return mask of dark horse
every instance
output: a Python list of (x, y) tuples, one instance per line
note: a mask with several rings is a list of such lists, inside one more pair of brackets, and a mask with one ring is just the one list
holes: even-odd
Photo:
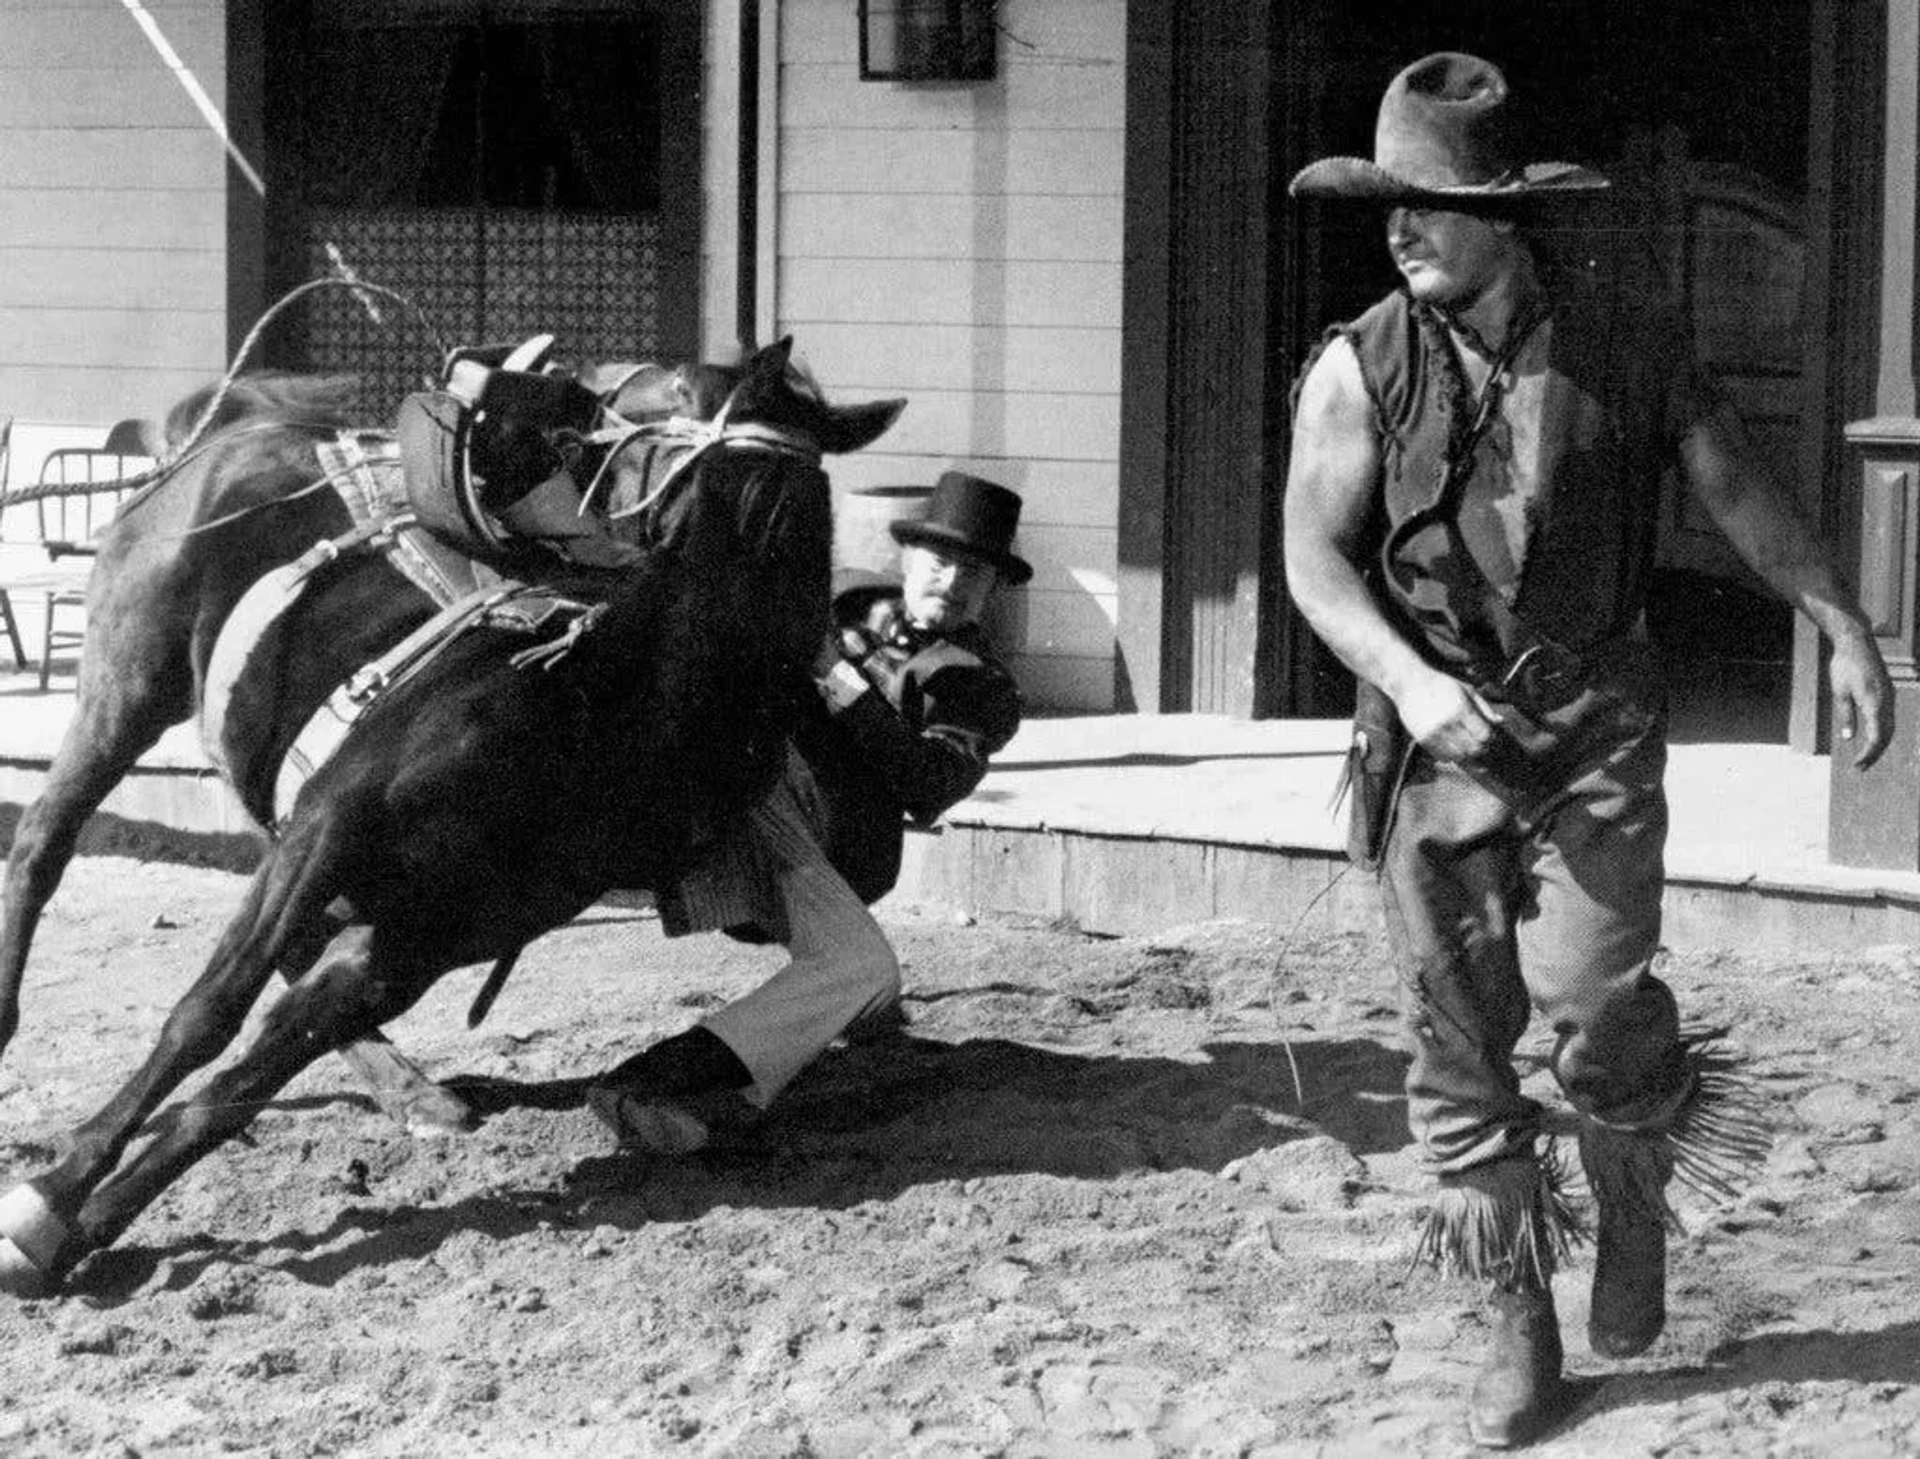
[[(505, 960), (615, 887), (661, 888), (773, 782), (790, 719), (791, 691), (825, 635), (832, 513), (818, 454), (862, 448), (893, 423), (901, 401), (836, 408), (791, 368), (785, 340), (739, 367), (689, 366), (673, 377), (683, 399), (817, 450), (708, 449), (697, 454), (655, 509), (648, 551), (610, 582), (590, 629), (535, 667), (511, 663), (528, 639), (485, 626), (462, 634), (414, 676), (383, 694), (298, 794), (201, 976), (168, 1017), (152, 1055), (108, 1103), (71, 1133), (64, 1157), (0, 1199), (0, 1288), (35, 1291), (117, 1237), (173, 1178), (249, 1122), (255, 1110), (321, 1054), (370, 1039), (451, 968)], [(87, 815), (165, 728), (193, 712), (221, 622), (253, 581), (351, 524), (336, 495), (313, 491), (316, 440), (338, 422), (322, 391), (281, 391), (275, 411), (226, 424), (109, 529), (92, 582), (78, 709), (41, 797), (22, 817), (9, 863), (0, 969), (0, 1022), (10, 1034), (28, 941)], [(331, 688), (428, 617), (429, 607), (378, 554), (342, 555), (289, 624), (270, 688), (233, 701), (251, 747), (226, 769), (242, 792)], [(248, 1049), (157, 1122), (153, 1140), (128, 1157), (136, 1133), (186, 1077), (227, 1050), (275, 969), (292, 981)]]

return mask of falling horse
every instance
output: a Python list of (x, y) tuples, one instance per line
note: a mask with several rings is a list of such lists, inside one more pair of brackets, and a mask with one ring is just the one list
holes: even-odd
[[(166, 726), (187, 718), (221, 682), (219, 628), (238, 602), (297, 557), (317, 581), (278, 621), (267, 668), (228, 685), (223, 773), (275, 836), (203, 973), (170, 1014), (146, 1063), (65, 1145), (65, 1157), (0, 1198), (0, 1289), (37, 1291), (116, 1238), (176, 1175), (247, 1124), (255, 1110), (322, 1053), (368, 1040), (451, 968), (489, 961), (502, 971), (530, 940), (570, 920), (611, 887), (666, 887), (774, 781), (790, 719), (791, 692), (824, 636), (831, 539), (831, 500), (818, 455), (866, 446), (894, 421), (902, 402), (833, 407), (790, 365), (786, 340), (738, 368), (690, 366), (673, 377), (681, 395), (725, 416), (641, 499), (644, 549), (624, 572), (557, 584), (521, 616), (478, 614), (374, 694), (364, 667), (397, 640), (419, 640), (433, 608), (379, 552), (303, 547), (360, 537), (338, 493), (314, 491), (317, 444), (344, 422), (319, 389), (289, 389), (210, 436), (109, 529), (92, 582), (78, 710), (41, 798), (22, 818), (8, 867), (0, 989), (10, 1033), (28, 940), (88, 814)], [(352, 728), (290, 796), (282, 764), (319, 703), (339, 703), (345, 683), (368, 699)], [(128, 1157), (135, 1135), (183, 1079), (227, 1050), (274, 970), (292, 981), (245, 1052), (156, 1122), (152, 1141)], [(617, 478), (640, 453), (614, 451), (603, 474)], [(387, 1050), (388, 1079), (414, 1073)], [(510, 588), (492, 606), (516, 607)]]

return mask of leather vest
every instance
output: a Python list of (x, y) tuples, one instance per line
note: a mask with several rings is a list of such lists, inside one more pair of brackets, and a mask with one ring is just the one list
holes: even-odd
[[(1511, 619), (1578, 654), (1633, 630), (1641, 618), (1657, 543), (1663, 475), (1683, 434), (1715, 405), (1712, 385), (1693, 363), (1685, 331), (1674, 314), (1640, 295), (1601, 288), (1586, 274), (1549, 273), (1551, 304), (1536, 494), (1527, 507), (1526, 549), (1516, 581), (1493, 570), (1463, 578), (1455, 553), (1468, 552), (1483, 566), (1506, 556), (1484, 533), (1497, 519), (1489, 510), (1433, 510), (1445, 487), (1450, 457), (1459, 454), (1475, 406), (1441, 315), (1399, 290), (1330, 333), (1350, 340), (1377, 415), (1383, 466), (1377, 590), (1390, 614), (1441, 668), (1486, 670), (1516, 656)], [(1497, 474), (1485, 453), (1499, 449), (1497, 427), (1484, 434), (1459, 468), (1469, 472), (1460, 499), (1469, 505)], [(1505, 625), (1481, 610), (1462, 580), (1484, 590), (1490, 578), (1511, 610)]]

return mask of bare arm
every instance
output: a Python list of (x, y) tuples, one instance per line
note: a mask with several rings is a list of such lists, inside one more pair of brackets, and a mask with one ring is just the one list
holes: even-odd
[(1885, 665), (1860, 612), (1832, 568), (1825, 542), (1791, 495), (1754, 458), (1737, 417), (1725, 406), (1698, 424), (1681, 441), (1680, 456), (1690, 486), (1736, 551), (1774, 591), (1806, 615), (1833, 644), (1830, 678), (1835, 702), (1835, 722), (1843, 738), (1858, 739), (1853, 762), (1862, 769), (1878, 758), (1892, 735), (1894, 699)]
[(1285, 566), (1290, 595), (1308, 622), (1345, 665), (1391, 697), (1406, 728), (1423, 747), (1442, 759), (1463, 759), (1483, 752), (1494, 734), (1494, 712), (1467, 685), (1429, 666), (1384, 615), (1365, 584), (1359, 563), (1364, 533), (1380, 488), (1381, 458), (1373, 415), (1356, 358), (1345, 340), (1335, 340), (1314, 364), (1303, 384), (1296, 412), (1284, 512)]

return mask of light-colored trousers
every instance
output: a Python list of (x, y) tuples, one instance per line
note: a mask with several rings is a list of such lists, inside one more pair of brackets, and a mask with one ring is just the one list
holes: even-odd
[(876, 920), (828, 860), (820, 844), (821, 818), (816, 786), (804, 761), (789, 747), (785, 774), (767, 798), (749, 814), (745, 826), (711, 862), (679, 887), (667, 925), (674, 934), (753, 921), (784, 943), (790, 960), (765, 982), (702, 1019), (701, 1025), (725, 1042), (755, 1078), (744, 1097), (762, 1109), (859, 1016), (898, 998), (901, 984), (898, 960)]

